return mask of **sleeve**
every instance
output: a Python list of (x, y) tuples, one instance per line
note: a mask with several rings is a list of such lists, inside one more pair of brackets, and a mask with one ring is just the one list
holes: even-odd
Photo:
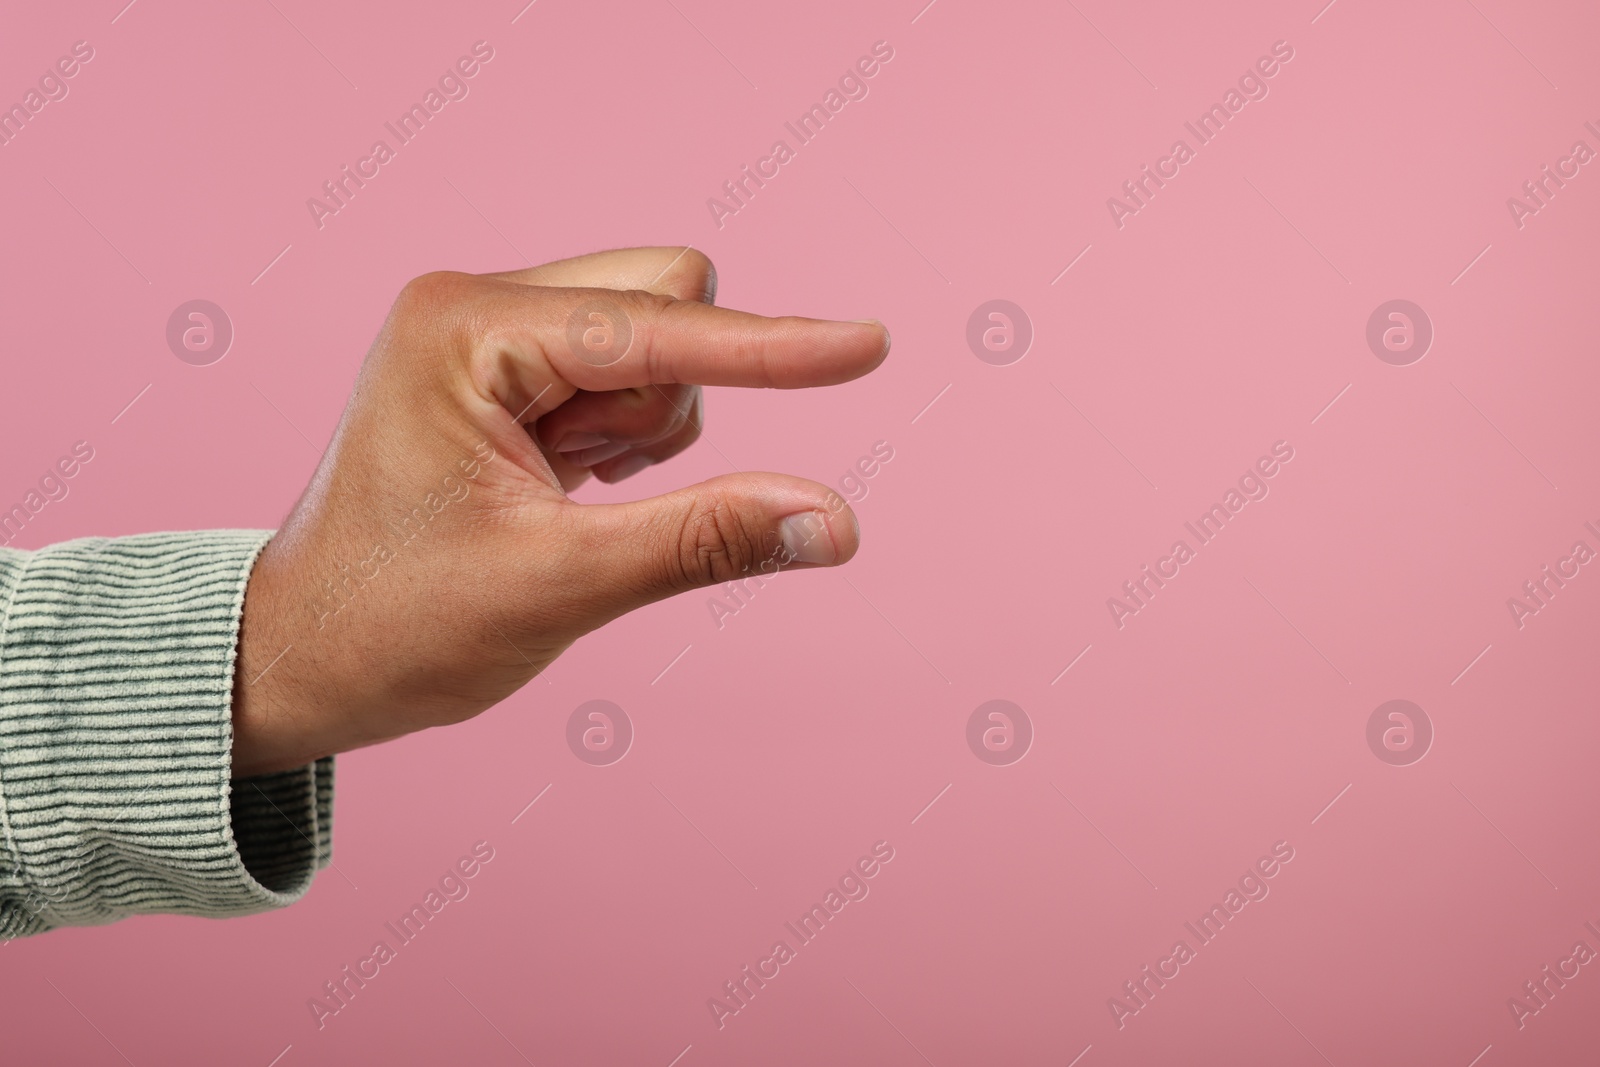
[(218, 531), (72, 541), (31, 553), (0, 548), (0, 942), (60, 926), (103, 924), (132, 914), (162, 912), (219, 917), (245, 915), (291, 904), (306, 892), (317, 870), (331, 862), (332, 757), (279, 773), (231, 781), (232, 698), (239, 627), (248, 577), (270, 532)]

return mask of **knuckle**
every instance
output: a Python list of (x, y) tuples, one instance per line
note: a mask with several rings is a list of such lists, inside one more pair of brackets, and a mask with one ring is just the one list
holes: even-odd
[(677, 566), (684, 583), (691, 587), (711, 586), (734, 580), (749, 571), (759, 557), (762, 540), (759, 530), (729, 500), (713, 495), (697, 502), (684, 517), (679, 533)]
[(477, 341), (485, 331), (483, 304), (485, 295), (482, 282), (474, 275), (452, 271), (434, 271), (412, 278), (401, 290), (395, 300), (384, 329), (386, 348), (394, 348), (406, 367), (436, 369), (461, 367), (472, 360)]
[(681, 253), (680, 264), (685, 272), (693, 275), (702, 276), (715, 269), (712, 260), (702, 250), (692, 247), (685, 247)]
[(621, 299), (624, 312), (633, 318), (635, 322), (649, 323), (666, 312), (677, 301), (673, 297), (640, 289), (634, 289), (617, 294)]
[(715, 303), (717, 283), (717, 274), (715, 266), (711, 259), (701, 251), (691, 247), (684, 250), (678, 262), (676, 284), (686, 299), (707, 303)]
[(662, 387), (673, 384), (673, 380), (667, 372), (667, 365), (658, 342), (661, 330), (672, 328), (664, 322), (681, 302), (672, 297), (641, 290), (632, 290), (616, 294), (623, 315), (628, 319), (632, 335), (630, 354), (636, 348), (639, 352), (648, 380)]
[(652, 282), (652, 287), (671, 293), (675, 298), (687, 301), (711, 304), (715, 302), (717, 283), (717, 273), (714, 263), (704, 252), (692, 246), (661, 246), (651, 250), (667, 261), (660, 274)]
[(650, 387), (648, 396), (645, 423), (641, 428), (643, 435), (643, 443), (653, 443), (678, 436), (685, 431), (693, 416), (695, 405), (694, 387), (669, 385), (662, 387)]
[(691, 416), (676, 433), (674, 440), (681, 449), (686, 449), (700, 440), (702, 433), (702, 427), (699, 420)]
[(696, 387), (687, 395), (683, 397), (678, 408), (678, 418), (672, 430), (663, 440), (670, 441), (675, 451), (683, 451), (697, 442), (702, 437), (703, 415), (703, 401), (701, 391)]
[(473, 276), (451, 271), (433, 271), (414, 278), (403, 287), (395, 303), (396, 311), (403, 313), (433, 313), (459, 300), (466, 292)]

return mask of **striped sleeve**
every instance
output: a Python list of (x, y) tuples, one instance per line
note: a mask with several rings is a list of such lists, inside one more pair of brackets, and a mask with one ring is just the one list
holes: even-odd
[(248, 576), (270, 533), (223, 531), (73, 541), (30, 553), (0, 548), (0, 941), (60, 926), (102, 924), (136, 913), (168, 912), (217, 917), (242, 915), (287, 905), (302, 896), (331, 854), (332, 758), (270, 775), (231, 781), (232, 691), (239, 627)]

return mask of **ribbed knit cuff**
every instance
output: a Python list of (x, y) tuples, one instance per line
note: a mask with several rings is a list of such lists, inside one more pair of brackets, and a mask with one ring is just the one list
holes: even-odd
[(0, 940), (59, 926), (106, 923), (134, 913), (170, 912), (220, 917), (248, 914), (286, 905), (301, 897), (331, 854), (332, 758), (283, 772), (230, 782), (234, 669), (245, 590), (254, 561), (272, 534), (252, 531), (218, 531), (73, 541), (29, 554), (0, 549), (0, 867)]

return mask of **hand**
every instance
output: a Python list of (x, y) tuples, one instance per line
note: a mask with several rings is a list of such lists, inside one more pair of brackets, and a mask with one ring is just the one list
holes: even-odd
[(234, 702), (234, 774), (241, 777), (296, 766), (322, 756), (472, 717), (516, 691), (581, 636), (646, 603), (755, 572), (843, 563), (857, 551), (860, 530), (847, 504), (822, 484), (778, 474), (736, 473), (633, 504), (579, 505), (566, 494), (593, 474), (611, 483), (684, 450), (701, 431), (701, 385), (796, 388), (838, 384), (872, 371), (888, 353), (889, 336), (880, 324), (755, 316), (714, 307), (715, 273), (707, 258), (689, 249), (651, 248), (602, 253), (501, 275), (428, 274), (405, 286), (367, 357), (347, 409), (309, 487), (253, 570), (246, 594)]

